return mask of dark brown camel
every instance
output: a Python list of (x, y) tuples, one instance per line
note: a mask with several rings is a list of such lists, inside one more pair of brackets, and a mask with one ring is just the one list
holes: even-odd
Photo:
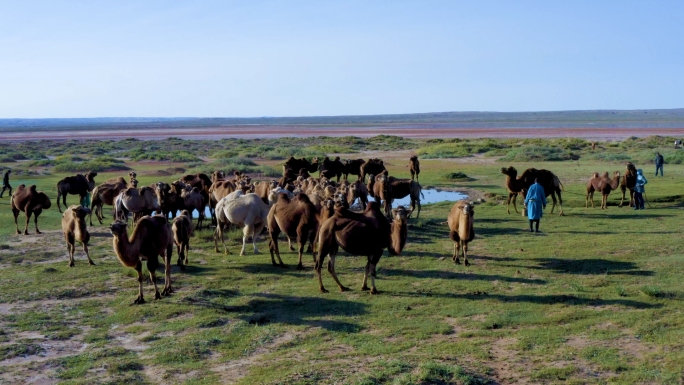
[(386, 170), (386, 169), (382, 160), (375, 158), (370, 159), (360, 167), (360, 180), (365, 181), (366, 176), (370, 174), (374, 175), (378, 175)]
[(411, 180), (414, 180), (414, 176), (415, 176), (415, 180), (418, 181), (418, 177), (420, 173), (420, 167), (418, 157), (414, 155), (410, 157), (409, 165), (410, 169), (411, 176)]
[(61, 180), (57, 183), (57, 204), (60, 214), (62, 211), (60, 204), (60, 198), (61, 198), (66, 210), (68, 207), (66, 201), (67, 194), (79, 195), (81, 199), (80, 203), (85, 198), (87, 194), (95, 188), (95, 183), (94, 178), (98, 174), (95, 172), (89, 172), (84, 175), (80, 174), (67, 177)]
[(524, 171), (522, 175), (517, 176), (517, 170), (513, 167), (499, 169), (501, 173), (507, 176), (506, 181), (506, 186), (509, 191), (509, 195), (507, 203), (507, 212), (510, 213), (509, 206), (512, 198), (515, 210), (518, 213), (515, 201), (518, 193), (522, 193), (523, 198), (530, 187), (536, 179), (544, 189), (546, 196), (551, 195), (553, 203), (551, 210), (552, 214), (557, 202), (560, 208), (559, 215), (564, 215), (562, 205), (561, 190), (564, 188), (557, 176), (550, 171), (543, 169), (537, 169), (531, 168)]
[(93, 226), (92, 221), (92, 215), (94, 212), (101, 225), (104, 217), (103, 214), (103, 205), (108, 205), (113, 206), (115, 198), (124, 190), (127, 188), (127, 183), (122, 177), (109, 182), (105, 182), (93, 189), (91, 203), (91, 211), (89, 215), (90, 226)]
[(366, 162), (362, 159), (358, 159), (354, 160), (343, 160), (344, 167), (343, 172), (344, 180), (348, 180), (348, 174), (357, 175), (357, 179), (361, 180), (361, 166)]
[(26, 218), (25, 229), (23, 233), (25, 235), (29, 234), (27, 230), (31, 215), (34, 216), (35, 229), (37, 234), (41, 234), (38, 228), (38, 217), (42, 212), (43, 209), (49, 209), (51, 206), (51, 202), (49, 198), (45, 193), (36, 190), (36, 185), (32, 185), (28, 188), (22, 183), (14, 192), (11, 198), (11, 207), (14, 217), (17, 234), (21, 234), (18, 227), (17, 219), (20, 212), (25, 212)]
[(622, 207), (626, 196), (626, 191), (629, 190), (630, 199), (629, 203), (629, 207), (634, 207), (634, 188), (636, 185), (637, 170), (634, 164), (629, 161), (626, 165), (626, 169), (625, 173), (621, 179), (620, 183), (620, 187), (622, 194), (622, 198), (618, 207)]

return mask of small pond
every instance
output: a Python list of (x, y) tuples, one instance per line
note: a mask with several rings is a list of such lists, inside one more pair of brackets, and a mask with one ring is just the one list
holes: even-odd
[[(464, 199), (468, 199), (467, 195), (459, 192), (447, 191), (436, 189), (424, 189), (422, 190), (424, 198), (421, 196), (421, 205), (448, 201), (455, 202)], [(404, 198), (393, 201), (393, 208), (402, 205), (406, 207), (410, 207), (410, 200), (409, 196)], [(205, 215), (207, 218), (211, 218), (209, 208), (205, 207)], [(193, 213), (193, 218), (197, 218), (198, 214), (195, 210)], [(369, 197), (369, 199), (373, 199)]]

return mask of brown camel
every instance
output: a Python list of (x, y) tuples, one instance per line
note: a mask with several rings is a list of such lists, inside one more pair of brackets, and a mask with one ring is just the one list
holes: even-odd
[(595, 208), (594, 204), (593, 197), (595, 191), (599, 190), (601, 181), (601, 177), (598, 172), (594, 172), (592, 176), (588, 182), (586, 188), (587, 194), (585, 200), (585, 208), (587, 208), (590, 200), (592, 204), (592, 208)]
[(629, 207), (634, 207), (634, 190), (633, 190), (636, 185), (637, 170), (634, 164), (629, 161), (626, 165), (626, 169), (625, 173), (622, 178), (620, 184), (620, 188), (622, 192), (622, 198), (619, 207), (622, 207), (624, 202), (627, 190), (629, 189), (630, 198)]
[(80, 174), (64, 178), (57, 183), (57, 204), (60, 214), (62, 211), (60, 204), (60, 198), (61, 198), (66, 210), (67, 207), (66, 198), (68, 194), (79, 195), (82, 202), (89, 192), (93, 190), (95, 185), (94, 177), (98, 174), (95, 172), (89, 172), (84, 175)]
[(262, 198), (263, 202), (268, 204), (268, 197), (270, 193), (274, 188), (278, 187), (278, 180), (272, 180), (269, 182), (263, 181), (258, 183), (258, 185), (255, 181), (254, 185), (255, 193)]
[(151, 188), (146, 186), (139, 189), (133, 188), (132, 187), (124, 190), (115, 198), (114, 206), (115, 210), (115, 216), (117, 220), (128, 220), (128, 213), (133, 213), (133, 221), (136, 222), (141, 217), (145, 215), (149, 215), (154, 211), (160, 211), (156, 192)]
[(364, 211), (368, 203), (368, 198), (369, 192), (366, 185), (361, 182), (361, 180), (357, 180), (349, 185), (346, 190), (346, 196), (348, 205), (353, 205), (357, 198), (362, 206), (362, 208)]
[(212, 174), (212, 185), (209, 190), (209, 204), (210, 212), (212, 216), (212, 224), (216, 224), (216, 216), (215, 212), (216, 204), (224, 197), (236, 190), (236, 183), (240, 183), (240, 181), (236, 182), (226, 180), (214, 179), (216, 175), (217, 171)]
[(11, 199), (11, 207), (14, 217), (17, 234), (21, 234), (18, 228), (17, 220), (20, 212), (24, 212), (26, 216), (24, 235), (29, 235), (27, 230), (31, 215), (34, 216), (35, 229), (37, 234), (41, 234), (38, 228), (38, 217), (42, 212), (43, 209), (49, 209), (51, 206), (51, 202), (48, 196), (41, 191), (36, 191), (36, 185), (31, 185), (28, 189), (23, 183), (13, 192)]
[(89, 233), (87, 229), (85, 219), (86, 215), (90, 213), (90, 209), (83, 207), (80, 205), (72, 205), (63, 213), (62, 220), (62, 228), (69, 255), (68, 267), (74, 267), (75, 240), (76, 241), (80, 242), (87, 257), (90, 265), (95, 265), (90, 256), (87, 245), (89, 241), (90, 237)]
[(376, 267), (386, 247), (391, 255), (399, 255), (402, 251), (407, 239), (407, 212), (402, 205), (392, 211), (394, 220), (391, 225), (382, 213), (379, 206), (376, 202), (370, 202), (366, 209), (363, 213), (355, 213), (343, 208), (336, 209), (335, 214), (320, 225), (318, 236), (319, 246), (319, 253), (315, 267), (319, 282), (319, 288), (322, 293), (327, 292), (322, 283), (321, 269), (326, 256), (330, 257), (328, 264), (328, 270), (339, 287), (341, 291), (349, 290), (339, 282), (335, 270), (335, 260), (339, 247), (353, 255), (365, 255), (368, 259), (365, 270), (362, 290), (368, 290), (367, 279), (371, 276), (371, 294), (378, 294), (375, 284)]
[(164, 216), (168, 218), (170, 212), (172, 218), (175, 217), (177, 212), (184, 209), (184, 202), (181, 193), (186, 185), (180, 181), (176, 181), (168, 185), (166, 182), (158, 182), (155, 187), (155, 191), (160, 209)]
[(510, 215), (510, 202), (513, 201), (514, 207), (517, 214), (516, 200), (517, 194), (522, 192), (523, 198), (530, 187), (536, 179), (544, 189), (546, 196), (551, 195), (553, 203), (551, 210), (552, 214), (557, 202), (556, 194), (558, 197), (558, 202), (560, 209), (559, 215), (564, 215), (562, 205), (561, 190), (564, 188), (557, 176), (550, 171), (542, 169), (539, 170), (532, 168), (525, 170), (521, 176), (517, 177), (517, 170), (513, 167), (499, 169), (501, 173), (507, 176), (506, 181), (506, 186), (509, 191), (509, 195), (507, 203), (507, 211)]
[(369, 160), (360, 166), (360, 175), (359, 179), (364, 180), (368, 174), (378, 175), (381, 173), (386, 170), (386, 169), (382, 160), (375, 158)]
[(380, 175), (385, 177), (383, 178), (376, 178), (376, 188), (380, 194), (379, 198), (384, 202), (385, 213), (389, 218), (391, 213), (392, 203), (395, 199), (402, 199), (409, 195), (411, 202), (411, 209), (408, 215), (410, 217), (417, 205), (418, 211), (416, 218), (419, 218), (421, 207), (420, 198), (422, 193), (421, 188), (418, 182), (408, 179), (399, 179), (387, 175), (387, 171), (385, 171)]
[(454, 250), (452, 259), (456, 264), (460, 264), (459, 254), (462, 250), (465, 266), (469, 266), (467, 255), (468, 243), (474, 239), (475, 234), (473, 226), (474, 220), (474, 207), (465, 200), (462, 200), (455, 203), (450, 212), (447, 220), (450, 231), (450, 237), (454, 242)]
[(319, 225), (318, 218), (319, 212), (306, 194), (300, 194), (291, 199), (285, 194), (278, 194), (277, 202), (270, 209), (267, 219), (267, 226), (270, 238), (269, 247), (271, 256), (272, 264), (276, 265), (274, 255), (277, 256), (280, 266), (284, 267), (279, 251), (278, 242), (278, 236), (281, 231), (285, 233), (289, 240), (295, 238), (298, 245), (298, 262), (297, 269), (303, 270), (302, 257), (307, 240), (313, 246)]
[(290, 157), (283, 165), (283, 176), (287, 169), (294, 171), (292, 172), (297, 172), (303, 168), (307, 170), (307, 171), (311, 173), (315, 172), (319, 170), (319, 162), (317, 157), (313, 158), (313, 161), (311, 162), (304, 158), (298, 159), (293, 158), (295, 157)]
[(179, 180), (192, 187), (197, 187), (202, 196), (204, 205), (205, 204), (206, 206), (209, 202), (209, 190), (212, 184), (210, 177), (202, 173), (191, 175), (185, 175)]
[(198, 213), (198, 220), (196, 228), (197, 230), (201, 229), (202, 224), (204, 220), (205, 216), (204, 208), (205, 206), (202, 195), (197, 187), (191, 187), (190, 185), (186, 185), (184, 189), (181, 193), (181, 196), (183, 200), (185, 209), (191, 214), (196, 209)]
[(411, 176), (411, 180), (414, 180), (414, 175), (417, 182), (420, 171), (420, 167), (418, 157), (414, 155), (410, 157), (409, 165), (410, 169)]
[[(602, 202), (601, 209), (607, 209), (607, 202), (610, 192), (617, 189), (619, 185), (620, 181), (620, 172), (615, 170), (612, 180), (609, 176), (609, 172), (605, 172), (602, 176), (597, 191), (600, 191), (602, 194)], [(593, 204), (593, 198), (592, 200), (592, 206)]]
[(183, 271), (188, 264), (188, 260), (189, 242), (193, 232), (192, 225), (192, 218), (188, 210), (183, 210), (178, 217), (174, 218), (172, 225), (172, 230), (174, 242), (177, 247), (178, 258), (177, 263)]
[(159, 265), (159, 256), (161, 256), (165, 267), (165, 285), (161, 294), (167, 295), (172, 292), (170, 268), (174, 241), (172, 231), (166, 218), (161, 215), (144, 216), (137, 222), (132, 234), (128, 237), (127, 222), (117, 221), (111, 225), (110, 230), (113, 236), (113, 248), (119, 260), (124, 267), (133, 268), (138, 272), (139, 292), (134, 304), (144, 304), (143, 289), (142, 261), (146, 260), (150, 278), (155, 288), (155, 299), (161, 299), (156, 280), (156, 270)]
[(135, 188), (133, 180), (134, 181), (135, 181), (137, 185), (137, 173), (136, 173), (133, 171), (132, 171), (128, 174), (129, 176), (129, 183)]
[(91, 204), (91, 211), (89, 215), (90, 226), (93, 226), (92, 221), (92, 214), (94, 212), (101, 225), (104, 217), (102, 212), (104, 204), (113, 206), (115, 198), (124, 190), (127, 188), (127, 183), (122, 177), (112, 182), (106, 182), (98, 186), (93, 190)]
[(343, 172), (344, 180), (348, 180), (348, 174), (357, 175), (357, 179), (361, 180), (361, 167), (366, 161), (362, 159), (357, 159), (355, 160), (343, 160), (344, 167)]
[(331, 179), (336, 176), (338, 183), (344, 171), (345, 166), (340, 160), (339, 156), (334, 159), (336, 160), (331, 160), (326, 156), (322, 163), (320, 167), (320, 175), (326, 177), (327, 179)]

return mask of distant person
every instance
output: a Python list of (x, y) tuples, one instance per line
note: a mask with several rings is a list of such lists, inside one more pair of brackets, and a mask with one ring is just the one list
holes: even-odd
[(655, 176), (659, 175), (658, 174), (658, 170), (660, 170), (661, 178), (663, 175), (663, 167), (664, 159), (662, 155), (658, 152), (657, 151), (655, 160), (656, 168)]
[(12, 188), (9, 183), (9, 177), (11, 173), (11, 169), (8, 169), (5, 173), (3, 177), (3, 187), (1, 192), (0, 193), (0, 197), (1, 199), (3, 195), (5, 191), (5, 190), (9, 189), (9, 195), (11, 198), (12, 192)]
[[(543, 213), (542, 209), (546, 207), (546, 195), (543, 187), (535, 179), (534, 184), (531, 185), (527, 193), (526, 198), (524, 203), (527, 208), (527, 212), (530, 226), (530, 232), (539, 232), (539, 224)], [(535, 228), (533, 230), (533, 224), (535, 224)]]
[(648, 183), (646, 179), (643, 175), (642, 169), (637, 169), (637, 175), (636, 184), (634, 188), (634, 210), (645, 209), (644, 202), (645, 204), (643, 194), (645, 193), (645, 189), (644, 185)]

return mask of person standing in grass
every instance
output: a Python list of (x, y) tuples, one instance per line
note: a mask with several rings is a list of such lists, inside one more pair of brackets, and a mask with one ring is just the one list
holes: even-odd
[(657, 151), (655, 160), (656, 168), (655, 176), (659, 175), (658, 174), (659, 169), (660, 170), (661, 178), (663, 175), (663, 167), (664, 159), (662, 155), (658, 152)]
[(636, 184), (634, 188), (634, 210), (645, 209), (644, 203), (644, 199), (643, 194), (645, 193), (645, 189), (644, 185), (648, 183), (646, 179), (643, 175), (642, 169), (637, 169), (637, 175)]
[(3, 185), (2, 190), (0, 193), (0, 197), (1, 199), (6, 189), (9, 189), (9, 195), (11, 198), (12, 192), (12, 188), (9, 183), (9, 177), (12, 169), (8, 169), (5, 173), (3, 179)]
[[(543, 210), (546, 206), (546, 195), (543, 187), (535, 179), (534, 184), (531, 185), (527, 193), (525, 201), (530, 227), (530, 232), (539, 232), (539, 225), (543, 212)], [(533, 230), (533, 224), (535, 224), (535, 228)]]

